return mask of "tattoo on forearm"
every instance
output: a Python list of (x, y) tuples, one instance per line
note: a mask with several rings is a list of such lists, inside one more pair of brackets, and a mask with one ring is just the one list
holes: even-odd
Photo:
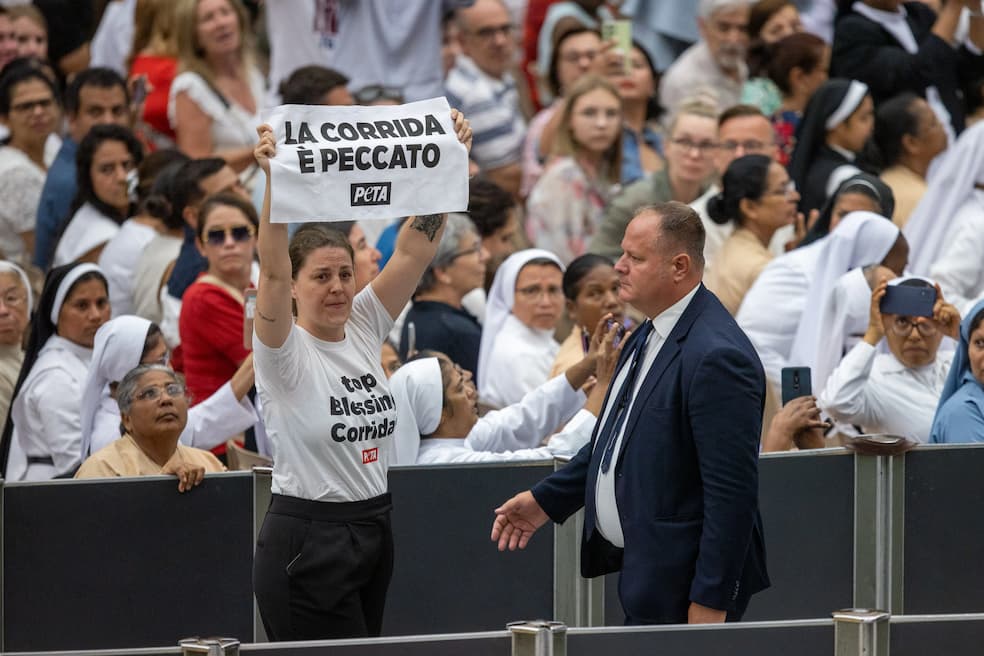
[(415, 217), (410, 227), (424, 233), (430, 242), (434, 241), (436, 234), (443, 224), (445, 217), (443, 214), (435, 214)]
[(276, 322), (276, 318), (272, 317), (268, 317), (266, 316), (261, 312), (257, 309), (256, 311), (256, 315), (260, 318), (267, 322), (271, 323)]

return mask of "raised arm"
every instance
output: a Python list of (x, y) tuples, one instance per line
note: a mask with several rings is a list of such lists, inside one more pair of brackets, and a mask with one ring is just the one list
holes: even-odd
[[(415, 216), (405, 223), (398, 236), (393, 255), (380, 274), (370, 283), (374, 292), (395, 321), (415, 290), (422, 275), (434, 257), (444, 229), (446, 215)], [(452, 109), (452, 117), (456, 134), (460, 142), (470, 150), (472, 131), (469, 123), (459, 111)], [(264, 255), (261, 248), (261, 260)]]
[(289, 335), (292, 325), (291, 290), (292, 277), (288, 249), (288, 232), (286, 224), (279, 223), (275, 224), (270, 221), (271, 203), (271, 188), (270, 159), (275, 156), (275, 139), (271, 126), (264, 124), (257, 129), (259, 140), (254, 152), (257, 163), (266, 175), (266, 187), (260, 217), (258, 240), (258, 252), (260, 260), (260, 279), (257, 290), (257, 299), (254, 329), (259, 340), (267, 347), (278, 348), (283, 345)]

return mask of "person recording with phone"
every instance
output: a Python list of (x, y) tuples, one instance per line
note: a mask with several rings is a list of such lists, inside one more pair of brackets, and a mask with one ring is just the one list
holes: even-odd
[[(837, 421), (860, 426), (867, 433), (886, 433), (905, 437), (920, 442), (928, 442), (934, 415), (953, 357), (953, 351), (939, 351), (944, 335), (959, 340), (960, 314), (956, 307), (946, 301), (938, 284), (928, 279), (912, 276), (888, 280), (887, 273), (881, 272), (882, 277), (871, 293), (869, 324), (862, 340), (847, 353), (827, 380), (818, 400), (819, 407)], [(879, 353), (877, 347), (884, 338), (891, 353)]]

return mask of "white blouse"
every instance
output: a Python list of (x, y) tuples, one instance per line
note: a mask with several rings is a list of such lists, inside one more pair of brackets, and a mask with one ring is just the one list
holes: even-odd
[(929, 277), (939, 282), (945, 298), (959, 309), (962, 315), (968, 313), (984, 295), (984, 219), (984, 190), (975, 189), (952, 218), (953, 232), (944, 242), (939, 256), (930, 269)]
[(954, 355), (952, 351), (938, 353), (934, 363), (915, 369), (906, 367), (893, 354), (879, 354), (876, 348), (862, 341), (852, 348), (829, 377), (826, 386), (818, 396), (818, 406), (839, 422), (860, 425), (868, 433), (882, 432), (906, 437), (924, 443), (928, 441), (938, 402)]
[(553, 362), (560, 347), (553, 337), (553, 331), (539, 330), (528, 327), (513, 315), (509, 315), (497, 337), (483, 376), (487, 376), (484, 388), (479, 390), (482, 401), (500, 409), (520, 401), (523, 396), (548, 380)]
[(60, 266), (74, 262), (92, 250), (110, 241), (120, 231), (120, 226), (114, 221), (103, 215), (100, 211), (90, 204), (85, 203), (72, 217), (59, 241), (54, 255), (53, 266)]

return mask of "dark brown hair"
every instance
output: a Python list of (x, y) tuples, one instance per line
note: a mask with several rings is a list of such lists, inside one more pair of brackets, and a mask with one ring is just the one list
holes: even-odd
[(290, 240), (289, 249), (289, 257), (291, 262), (292, 278), (296, 280), (299, 271), (304, 265), (311, 252), (324, 247), (345, 249), (354, 264), (354, 252), (346, 234), (332, 228), (327, 228), (319, 224), (307, 224), (298, 229)]

